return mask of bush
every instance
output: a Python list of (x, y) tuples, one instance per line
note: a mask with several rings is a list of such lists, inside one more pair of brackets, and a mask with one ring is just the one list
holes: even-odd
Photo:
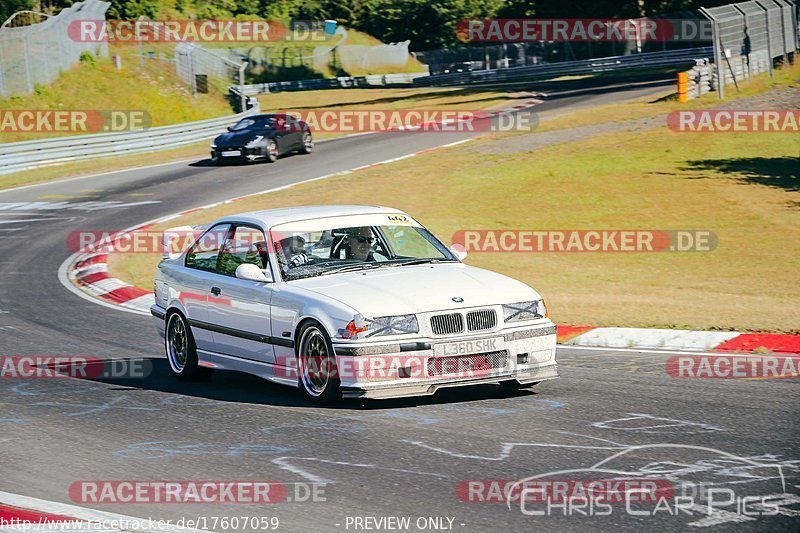
[(96, 66), (96, 61), (95, 57), (91, 52), (87, 51), (83, 51), (80, 55), (80, 62), (88, 64), (92, 66)]

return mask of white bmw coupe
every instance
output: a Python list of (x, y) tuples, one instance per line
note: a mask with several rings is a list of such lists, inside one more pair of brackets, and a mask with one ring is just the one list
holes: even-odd
[(259, 211), (221, 218), (212, 224), (183, 252), (166, 256), (156, 269), (155, 304), (150, 310), (164, 343), (170, 368), (181, 379), (204, 379), (215, 369), (244, 371), (279, 383), (299, 387), (312, 401), (329, 402), (341, 397), (380, 398), (434, 394), (439, 388), (496, 382), (509, 387), (527, 387), (558, 376), (556, 360), (556, 329), (539, 294), (527, 285), (502, 275), (461, 263), (465, 253), (449, 248), (409, 215), (392, 208), (368, 206), (312, 206)]

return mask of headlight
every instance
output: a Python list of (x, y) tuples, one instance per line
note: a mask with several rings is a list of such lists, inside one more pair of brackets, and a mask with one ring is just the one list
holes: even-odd
[(548, 316), (547, 309), (544, 300), (540, 300), (503, 305), (504, 322), (512, 322), (544, 318)]
[(213, 140), (210, 145), (211, 150), (212, 149), (216, 149), (217, 147), (217, 146)]
[(366, 338), (377, 336), (396, 335), (412, 333), (418, 333), (419, 328), (416, 316), (412, 314), (404, 315), (380, 317), (368, 319), (358, 315), (350, 322), (342, 332), (342, 337), (347, 339)]
[(265, 137), (260, 135), (258, 136), (257, 136), (246, 144), (245, 147), (248, 148), (252, 148), (258, 145), (264, 138)]

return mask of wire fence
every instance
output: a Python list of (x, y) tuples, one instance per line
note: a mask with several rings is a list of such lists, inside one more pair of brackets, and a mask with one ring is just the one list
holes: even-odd
[(31, 22), (23, 19), (12, 20), (10, 24), (0, 30), (0, 94), (6, 96), (12, 94), (33, 93), (37, 84), (47, 84), (52, 82), (60, 75), (61, 71), (79, 62), (81, 54), (87, 51), (95, 55), (104, 57), (108, 55), (107, 43), (79, 42), (70, 38), (68, 28), (71, 22), (79, 19), (103, 20), (110, 3), (99, 0), (84, 0), (64, 9), (56, 16), (40, 16), (41, 21), (34, 24), (18, 25), (14, 22)]
[(700, 12), (711, 22), (714, 53), (714, 67), (710, 82), (717, 91), (720, 98), (724, 97), (724, 86), (730, 84), (738, 86), (738, 82), (760, 73), (768, 71), (772, 73), (774, 59), (780, 59), (785, 62), (794, 59), (794, 55), (800, 44), (798, 33), (797, 6), (793, 0), (756, 0), (709, 8), (701, 8)]

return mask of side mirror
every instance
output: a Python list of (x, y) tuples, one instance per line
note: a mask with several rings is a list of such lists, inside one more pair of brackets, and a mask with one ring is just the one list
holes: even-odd
[(256, 264), (246, 263), (238, 266), (235, 272), (235, 277), (239, 279), (264, 283), (274, 282), (271, 276), (264, 273)]
[(466, 258), (468, 254), (466, 250), (463, 245), (458, 244), (454, 244), (450, 247), (450, 251), (461, 261), (462, 261)]
[(227, 131), (232, 132), (233, 130), (233, 126), (229, 126), (225, 129), (227, 129)]

